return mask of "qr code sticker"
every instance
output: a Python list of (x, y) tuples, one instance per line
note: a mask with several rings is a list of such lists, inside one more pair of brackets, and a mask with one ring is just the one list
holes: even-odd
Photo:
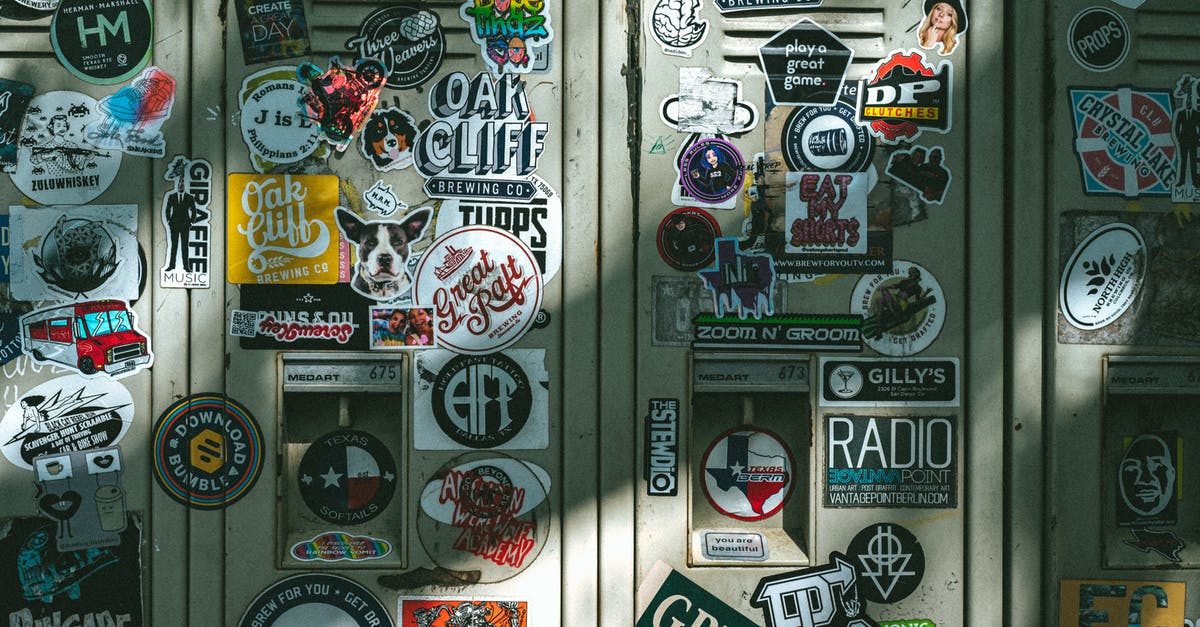
[(233, 310), (231, 314), (231, 319), (229, 335), (235, 337), (255, 338), (256, 334), (256, 329), (258, 316), (257, 312), (238, 310)]

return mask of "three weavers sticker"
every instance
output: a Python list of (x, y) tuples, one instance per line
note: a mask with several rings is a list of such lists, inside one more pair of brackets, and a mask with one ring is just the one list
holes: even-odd
[(439, 70), (445, 55), (445, 38), (438, 14), (429, 10), (397, 5), (381, 8), (368, 15), (360, 26), (358, 34), (345, 42), (345, 47), (355, 52), (354, 62), (364, 58), (373, 58), (382, 61), (387, 78), (386, 87), (392, 89), (411, 89), (423, 84)]

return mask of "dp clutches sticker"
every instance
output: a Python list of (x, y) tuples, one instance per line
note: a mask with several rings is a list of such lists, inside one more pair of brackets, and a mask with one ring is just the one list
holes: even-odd
[(97, 84), (113, 84), (127, 80), (143, 68), (150, 61), (154, 27), (150, 0), (61, 0), (50, 27), (51, 42), (59, 61), (78, 79)]
[(928, 62), (924, 53), (918, 50), (899, 50), (877, 63), (868, 78), (859, 81), (857, 103), (858, 122), (869, 126), (873, 134), (889, 145), (914, 140), (924, 129), (945, 134), (951, 130), (953, 73), (950, 61), (944, 60), (934, 67)]
[(40, 204), (83, 204), (99, 196), (114, 180), (122, 158), (121, 151), (100, 149), (88, 139), (86, 129), (100, 119), (101, 113), (95, 100), (89, 96), (71, 91), (53, 91), (34, 96), (27, 110), (17, 153), (17, 168), (11, 175), (12, 181), (21, 192)]
[(233, 399), (217, 394), (196, 394), (180, 400), (163, 412), (153, 432), (153, 452), (154, 474), (156, 481), (171, 498), (194, 509), (210, 510), (228, 507), (247, 494), (259, 477), (263, 462), (263, 445), (261, 431), (252, 413)]
[(312, 53), (308, 34), (302, 0), (234, 0), (241, 33), (241, 41), (244, 61), (247, 65), (289, 58), (307, 56)]
[(323, 520), (342, 525), (359, 524), (375, 518), (388, 506), (395, 492), (397, 477), (394, 459), (385, 445), (370, 433), (354, 430), (339, 430), (322, 435), (309, 445), (300, 461), (297, 471), (300, 493), (307, 507)]
[(393, 5), (376, 10), (364, 19), (357, 35), (345, 42), (345, 48), (355, 51), (355, 61), (368, 57), (380, 60), (383, 64), (387, 79), (387, 87), (391, 89), (411, 89), (424, 83), (439, 70), (445, 54), (445, 38), (438, 14), (430, 10), (400, 5)]

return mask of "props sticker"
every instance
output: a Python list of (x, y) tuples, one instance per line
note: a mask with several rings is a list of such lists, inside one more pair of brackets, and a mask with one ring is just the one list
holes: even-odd
[(241, 106), (239, 127), (250, 154), (252, 166), (256, 172), (265, 172), (280, 164), (294, 163), (313, 155), (321, 160), (329, 155), (329, 145), (320, 141), (320, 129), (316, 123), (308, 118), (302, 106), (298, 103), (305, 86), (296, 80), (296, 66), (280, 66), (259, 71), (245, 78), (238, 96)]
[(148, 0), (61, 0), (50, 27), (51, 42), (59, 61), (76, 77), (87, 82), (106, 85), (118, 83), (128, 79), (141, 70), (150, 60), (154, 28), (151, 7)]
[(1068, 43), (1071, 56), (1081, 66), (1091, 71), (1100, 72), (1108, 71), (1118, 66), (1125, 60), (1131, 46), (1131, 30), (1123, 18), (1116, 12), (1104, 7), (1091, 7), (1078, 12), (1068, 27)]
[(239, 344), (242, 349), (295, 350), (326, 350), (359, 351), (368, 350), (370, 327), (364, 316), (372, 302), (353, 291), (348, 284), (317, 286), (268, 286), (246, 285), (240, 289), (240, 309), (231, 310), (230, 336), (241, 338)]
[(1076, 328), (1087, 330), (1100, 329), (1116, 321), (1133, 305), (1145, 282), (1148, 256), (1147, 245), (1139, 231), (1131, 225), (1117, 222), (1098, 228), (1085, 238), (1076, 248), (1062, 274), (1059, 297), (1061, 310), (1066, 321)]
[(548, 540), (551, 521), (549, 494), (550, 478), (546, 471), (535, 464), (496, 454), (469, 453), (452, 461), (437, 471), (426, 484), (420, 495), (420, 512), (417, 525), (421, 543), (435, 564), (450, 571), (478, 571), (479, 583), (494, 583), (511, 578), (526, 569), (538, 556)]
[(174, 183), (174, 189), (164, 194), (161, 210), (161, 219), (166, 231), (168, 242), (168, 257), (166, 265), (160, 270), (160, 286), (170, 288), (208, 288), (209, 284), (211, 230), (209, 205), (212, 199), (212, 167), (208, 161), (201, 159), (191, 160), (178, 154), (171, 160), (164, 173), (164, 179)]
[(435, 121), (417, 136), (414, 158), (418, 172), (426, 179), (425, 190), (429, 196), (438, 198), (507, 199), (528, 200), (536, 192), (532, 183), (512, 177), (524, 178), (533, 173), (544, 150), (549, 123), (534, 121), (526, 90), (526, 83), (516, 75), (506, 74), (493, 81), (485, 72), (471, 78), (460, 72), (454, 72), (441, 79), (430, 89), (428, 103)]
[(815, 8), (820, 6), (823, 0), (713, 0), (714, 4), (722, 14), (759, 9), (772, 9), (785, 10), (797, 8)]
[(1142, 553), (1154, 553), (1163, 558), (1173, 562), (1181, 562), (1179, 554), (1185, 547), (1183, 540), (1172, 531), (1154, 531), (1143, 528), (1130, 528), (1131, 539), (1125, 539), (1122, 543)]
[(505, 352), (486, 355), (458, 355), (442, 350), (423, 352), (416, 356), (414, 370), (414, 445), (417, 450), (509, 449), (545, 449), (549, 444), (549, 376), (545, 366), (545, 349), (511, 349)]
[(740, 427), (723, 434), (710, 444), (702, 459), (704, 471), (703, 491), (710, 504), (721, 514), (740, 520), (750, 522), (766, 519), (779, 512), (787, 501), (794, 484), (794, 466), (790, 450), (779, 437), (768, 431), (751, 427)]
[(679, 94), (663, 100), (660, 110), (660, 114), (665, 124), (682, 132), (718, 134), (724, 133), (739, 134), (753, 129), (758, 124), (759, 114), (753, 103), (743, 100), (741, 82), (733, 80), (714, 77), (708, 68), (679, 68)]
[(301, 96), (306, 115), (319, 126), (322, 138), (340, 152), (345, 150), (354, 135), (366, 124), (367, 118), (377, 105), (380, 91), (386, 82), (383, 64), (375, 59), (360, 59), (352, 69), (340, 65), (338, 58), (332, 57), (327, 71), (311, 63), (305, 63), (298, 67), (296, 76), (308, 86)]
[(1177, 485), (1178, 463), (1181, 458), (1182, 440), (1175, 432), (1147, 432), (1132, 438), (1125, 438), (1122, 449), (1123, 453), (1118, 466), (1116, 514), (1117, 525), (1126, 527), (1168, 526), (1177, 524), (1178, 497), (1181, 490)]
[(820, 254), (843, 254), (862, 255), (867, 253), (867, 240), (866, 236), (868, 183), (866, 175), (861, 173), (845, 174), (824, 173), (820, 174), (787, 172), (786, 208), (787, 236), (784, 248), (785, 253)]
[(401, 597), (398, 601), (398, 615), (401, 627), (456, 627), (460, 625), (477, 625), (481, 627), (526, 627), (530, 624), (528, 602), (522, 601), (428, 598), (411, 598)]
[(36, 504), (41, 513), (57, 523), (56, 545), (57, 551), (64, 552), (120, 545), (120, 533), (126, 529), (127, 517), (124, 489), (121, 484), (122, 457), (118, 446), (88, 451), (43, 455), (34, 460), (35, 481), (38, 489)]
[(865, 614), (865, 602), (861, 597), (857, 569), (850, 559), (837, 551), (829, 555), (830, 564), (771, 576), (761, 579), (750, 598), (750, 605), (762, 609), (768, 627), (791, 627), (799, 625), (811, 625), (817, 627), (880, 627), (877, 622)]
[(698, 141), (685, 153), (680, 161), (680, 179), (684, 187), (691, 196), (708, 203), (719, 203), (736, 197), (741, 191), (745, 175), (745, 165), (742, 155), (733, 144), (721, 139), (712, 138)]
[(925, 557), (920, 541), (908, 530), (899, 524), (889, 523), (880, 523), (867, 526), (855, 536), (848, 545), (846, 553), (848, 559), (859, 567), (861, 596), (870, 602), (888, 604), (900, 601), (908, 597), (917, 589), (925, 573)]
[(243, 56), (246, 65), (290, 58), (307, 56), (312, 54), (303, 5), (300, 0), (235, 0), (235, 6), (240, 27)]
[(372, 332), (370, 349), (389, 350), (432, 348), (436, 343), (436, 335), (434, 329), (436, 322), (433, 309), (420, 307), (408, 308), (399, 308), (388, 306), (371, 306), (370, 311)]
[(125, 302), (116, 299), (77, 303), (33, 311), (21, 317), (22, 341), (25, 351), (36, 363), (53, 364), (90, 376), (102, 372), (111, 378), (121, 378), (132, 375), (154, 364), (149, 336), (137, 328), (134, 315)]
[(923, 201), (942, 205), (952, 178), (951, 173), (947, 167), (943, 165), (944, 150), (940, 145), (929, 148), (914, 146), (909, 151), (897, 150), (890, 155), (885, 173), (901, 184), (918, 193)]
[(678, 469), (678, 428), (680, 413), (680, 404), (678, 399), (657, 398), (649, 400), (649, 411), (645, 419), (645, 451), (646, 459), (643, 473), (647, 483), (647, 495), (652, 496), (675, 496), (678, 491), (677, 483)]
[(549, 45), (555, 36), (551, 24), (551, 2), (544, 0), (531, 1), (487, 0), (468, 0), (460, 6), (459, 16), (468, 23), (472, 38), (479, 46), (484, 60), (493, 74), (527, 73), (549, 67)]
[(552, 187), (537, 175), (530, 175), (528, 181), (534, 185), (536, 192), (529, 200), (493, 201), (452, 199), (443, 201), (437, 214), (435, 235), (440, 237), (459, 227), (480, 225), (495, 227), (508, 232), (518, 238), (532, 251), (541, 272), (543, 283), (548, 283), (560, 270), (562, 255), (562, 198)]
[(395, 627), (387, 610), (369, 590), (350, 579), (338, 575), (309, 573), (297, 575), (279, 581), (261, 592), (249, 605), (238, 622), (236, 627), (286, 627), (292, 625), (336, 625), (340, 627)]
[(874, 151), (874, 142), (866, 127), (856, 122), (854, 105), (839, 100), (831, 107), (796, 107), (789, 114), (783, 126), (780, 139), (784, 161), (789, 171), (824, 171), (863, 172), (870, 166)]
[(951, 130), (952, 76), (952, 64), (947, 60), (941, 61), (936, 68), (930, 65), (923, 52), (916, 50), (905, 51), (901, 50), (878, 62), (867, 79), (859, 80), (856, 109), (858, 123), (868, 125), (873, 134), (887, 144), (915, 140), (924, 129), (944, 134)]
[(961, 0), (924, 0), (923, 5), (924, 17), (917, 31), (917, 42), (920, 47), (935, 50), (938, 54), (943, 56), (951, 54), (959, 43), (958, 36), (965, 34), (968, 28), (968, 18)]
[(114, 446), (123, 438), (133, 421), (134, 404), (130, 393), (119, 382), (86, 379), (78, 375), (66, 375), (37, 386), (20, 396), (8, 409), (0, 423), (0, 449), (8, 460), (19, 468), (30, 470), (36, 457)]
[(14, 298), (30, 301), (66, 302), (81, 299), (112, 299), (135, 300), (138, 296), (139, 272), (137, 240), (138, 212), (136, 205), (101, 205), (84, 207), (10, 207), (12, 249), (10, 254), (12, 294)]
[(658, 228), (657, 239), (658, 249), (663, 260), (672, 268), (685, 271), (696, 271), (713, 262), (715, 251), (715, 240), (722, 235), (719, 226), (711, 215), (699, 208), (681, 208), (673, 211), (664, 217)]
[(227, 203), (228, 281), (232, 283), (283, 284), (328, 284), (337, 282), (339, 275), (339, 239), (334, 214), (338, 201), (338, 177), (331, 175), (273, 175), (229, 174)]
[(702, 7), (701, 0), (655, 0), (652, 11), (651, 19), (647, 21), (649, 34), (660, 46), (664, 54), (682, 57), (692, 57), (692, 51), (702, 43), (708, 34), (709, 22), (699, 16)]
[(390, 554), (393, 548), (391, 544), (384, 540), (362, 536), (356, 536), (339, 531), (319, 534), (310, 540), (298, 543), (291, 547), (289, 554), (293, 559), (304, 562), (318, 561), (324, 563), (344, 561), (359, 562), (383, 558)]
[(413, 164), (412, 150), (418, 133), (417, 125), (411, 115), (399, 109), (392, 107), (373, 111), (363, 130), (359, 145), (360, 153), (368, 159), (377, 171), (384, 172), (406, 168)]
[(1129, 86), (1115, 89), (1101, 88), (1069, 89), (1075, 129), (1075, 148), (1080, 161), (1085, 193), (1092, 195), (1120, 195), (1131, 199), (1146, 195), (1169, 195), (1177, 175), (1175, 159), (1176, 150), (1171, 133), (1172, 117), (1171, 93), (1164, 91), (1135, 90)]
[(516, 342), (531, 326), (541, 305), (543, 285), (535, 257), (523, 242), (510, 234), (494, 227), (472, 226), (452, 231), (434, 241), (423, 254), (415, 274), (413, 292), (416, 303), (434, 307), (438, 322), (436, 328), (441, 345), (459, 353), (482, 354), (501, 350)]
[(410, 244), (423, 238), (433, 213), (432, 208), (420, 208), (406, 215), (402, 221), (363, 220), (341, 206), (334, 211), (338, 227), (345, 238), (355, 249), (354, 273), (351, 285), (356, 292), (373, 300), (385, 302), (395, 302), (408, 296), (411, 289), (411, 281), (409, 270)]
[(305, 449), (297, 470), (300, 493), (307, 507), (324, 521), (345, 525), (364, 523), (381, 514), (391, 501), (395, 492), (397, 477), (394, 459), (387, 447), (378, 439), (367, 432), (355, 430), (338, 430), (319, 437)]
[[(118, 542), (112, 546), (60, 552), (55, 542), (56, 524), (39, 517), (6, 519), (0, 525), (0, 562), (10, 566), (0, 570), (0, 607), (4, 608), (0, 620), (13, 627), (30, 627), (57, 624), (63, 626), (104, 626), (141, 627), (145, 624), (142, 613), (142, 565), (140, 559), (142, 541), (141, 520), (131, 512), (124, 521), (124, 531), (117, 534)], [(81, 486), (84, 479), (82, 469), (75, 482)]]
[(803, 18), (779, 32), (759, 48), (759, 57), (771, 98), (776, 105), (807, 105), (829, 107), (837, 102), (849, 66), (853, 57), (853, 51), (831, 32), (808, 18)]
[(1172, 182), (1172, 203), (1194, 203), (1200, 201), (1200, 167), (1196, 158), (1200, 155), (1200, 80), (1189, 74), (1183, 74), (1177, 82), (1173, 95), (1179, 101), (1173, 117), (1172, 132), (1178, 154), (1178, 178)]
[(22, 123), (28, 106), (34, 94), (34, 86), (26, 83), (0, 78), (0, 172), (15, 173), (17, 166), (17, 157), (18, 139), (21, 135)]
[(771, 316), (774, 312), (773, 304), (775, 285), (775, 276), (772, 259), (767, 255), (744, 254), (739, 249), (738, 239), (733, 238), (717, 238), (716, 243), (716, 257), (714, 267), (696, 272), (712, 295), (714, 311), (717, 317), (736, 312), (739, 318)]
[(1136, 627), (1155, 625), (1185, 625), (1185, 608), (1186, 584), (1182, 582), (1162, 581), (1155, 582), (1139, 581), (1107, 581), (1063, 579), (1060, 586), (1060, 625), (1076, 625), (1091, 627)]
[(922, 267), (911, 262), (897, 260), (893, 262), (894, 272), (886, 274), (864, 275), (858, 282), (851, 298), (850, 311), (863, 315), (863, 338), (872, 349), (889, 356), (906, 356), (918, 353), (934, 342), (945, 322), (946, 313), (945, 294), (934, 276)]
[(232, 505), (248, 493), (258, 479), (263, 463), (263, 447), (261, 431), (253, 415), (244, 407), (232, 399), (219, 394), (196, 394), (176, 402), (162, 413), (153, 433), (154, 475), (157, 483), (172, 499), (193, 509), (208, 510), (219, 509)]
[(411, 89), (424, 83), (436, 73), (441, 66), (445, 53), (445, 40), (439, 17), (436, 12), (404, 6), (390, 6), (376, 10), (365, 18), (360, 27), (358, 35), (344, 42), (346, 49), (355, 51), (355, 62), (365, 58), (373, 58), (382, 62), (387, 80), (386, 87), (393, 89)]
[(739, 612), (660, 560), (655, 563), (639, 587), (637, 594), (637, 605), (640, 615), (634, 627), (657, 627), (667, 624), (687, 625), (708, 623), (725, 627), (752, 627), (756, 625)]
[(152, 65), (129, 85), (99, 100), (99, 107), (105, 116), (87, 126), (88, 138), (101, 148), (121, 151), (128, 155), (161, 158), (165, 155), (165, 140), (160, 129), (171, 114), (175, 98), (175, 80), (166, 72)]
[(390, 217), (399, 210), (407, 211), (408, 205), (399, 200), (393, 191), (393, 185), (386, 185), (381, 181), (376, 181), (374, 185), (363, 192), (362, 199), (368, 210), (376, 213), (382, 217)]
[(116, 175), (122, 156), (122, 152), (101, 150), (89, 141), (85, 129), (100, 117), (97, 102), (89, 96), (71, 91), (53, 91), (35, 96), (27, 109), (18, 152), (16, 173), (11, 174), (12, 181), (21, 192), (38, 203), (46, 205), (86, 203), (98, 196), (111, 184)]
[(954, 417), (895, 418), (868, 416), (827, 416), (826, 421), (825, 507), (908, 508), (957, 508), (958, 442)]

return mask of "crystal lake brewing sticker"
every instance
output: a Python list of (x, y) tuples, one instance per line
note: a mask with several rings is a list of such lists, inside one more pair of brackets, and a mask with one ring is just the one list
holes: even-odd
[(924, 0), (923, 5), (924, 16), (917, 30), (917, 42), (920, 47), (933, 50), (943, 56), (951, 54), (957, 47), (960, 42), (959, 37), (965, 34), (969, 26), (968, 19), (962, 0)]
[(307, 56), (312, 54), (302, 0), (235, 0), (244, 61), (246, 65), (290, 58)]
[(150, 337), (138, 328), (134, 314), (125, 301), (115, 300), (101, 300), (75, 303), (32, 311), (21, 316), (21, 340), (25, 351), (35, 363), (52, 364), (90, 376), (102, 374), (114, 378), (125, 378), (152, 366), (154, 357), (151, 348)]
[(415, 272), (413, 293), (417, 304), (434, 307), (438, 320), (436, 329), (442, 346), (460, 353), (483, 354), (497, 351), (516, 343), (532, 325), (541, 305), (543, 290), (541, 275), (533, 254), (523, 242), (507, 232), (493, 227), (471, 226), (452, 231), (434, 241), (425, 251)]
[(289, 627), (301, 625), (318, 625), (334, 627), (394, 627), (394, 623), (385, 607), (368, 589), (350, 579), (338, 575), (307, 573), (293, 576), (279, 581), (262, 591), (248, 606), (238, 622), (236, 627)]
[(154, 474), (157, 483), (171, 498), (194, 509), (211, 510), (230, 506), (248, 493), (259, 477), (263, 463), (263, 447), (261, 430), (252, 414), (244, 407), (232, 399), (218, 394), (195, 394), (176, 402), (163, 412), (153, 432), (153, 452)]
[(339, 230), (354, 249), (355, 260), (351, 285), (355, 292), (376, 301), (391, 303), (409, 298), (412, 284), (410, 261), (410, 244), (423, 238), (433, 214), (433, 209), (424, 207), (409, 212), (401, 221), (385, 220), (364, 220), (345, 208), (339, 207), (334, 212)]
[(398, 5), (381, 8), (368, 15), (360, 26), (358, 34), (345, 42), (345, 47), (355, 52), (355, 61), (364, 58), (375, 58), (383, 63), (387, 79), (386, 87), (393, 89), (411, 89), (424, 83), (438, 71), (445, 55), (445, 39), (438, 14), (430, 10)]
[(249, 151), (253, 170), (264, 173), (279, 164), (294, 163), (312, 155), (322, 160), (330, 153), (329, 145), (320, 140), (320, 129), (316, 122), (309, 118), (299, 100), (306, 86), (298, 81), (295, 66), (277, 66), (258, 71), (243, 80), (239, 96), (241, 108), (239, 126), (243, 139)]
[(851, 298), (850, 312), (864, 316), (862, 331), (864, 341), (874, 350), (889, 356), (906, 356), (918, 353), (933, 343), (945, 322), (946, 312), (945, 294), (935, 277), (926, 269), (912, 262), (897, 260), (893, 262), (894, 271), (889, 274), (864, 275), (857, 283)]
[(481, 627), (526, 627), (534, 623), (529, 620), (529, 603), (525, 601), (509, 600), (498, 600), (433, 597), (399, 597), (398, 602), (398, 615), (400, 627), (458, 627), (463, 624)]
[(56, 548), (61, 552), (93, 549), (118, 545), (121, 541), (120, 533), (126, 529), (127, 517), (125, 491), (121, 482), (123, 462), (119, 446), (93, 450), (45, 454), (34, 459), (35, 484), (38, 491), (35, 500), (36, 507), (42, 515), (57, 523)]
[(1130, 309), (1141, 292), (1146, 276), (1148, 256), (1147, 245), (1140, 232), (1131, 225), (1118, 222), (1100, 227), (1087, 236), (1076, 248), (1063, 271), (1059, 291), (1059, 302), (1063, 318), (1074, 327), (1085, 330), (1100, 329), (1114, 322)]
[(338, 177), (330, 175), (273, 175), (229, 174), (227, 190), (227, 275), (230, 283), (253, 284), (330, 284), (338, 282), (340, 264), (338, 228), (335, 223), (334, 212), (338, 202)]
[(1176, 150), (1172, 135), (1172, 105), (1170, 92), (1122, 87), (1118, 88), (1081, 88), (1068, 90), (1075, 130), (1075, 150), (1079, 158), (1085, 193), (1091, 195), (1117, 195), (1132, 199), (1142, 196), (1169, 195), (1177, 177)]
[(18, 396), (0, 420), (0, 450), (9, 461), (20, 468), (32, 470), (34, 457), (114, 446), (123, 438), (133, 421), (134, 405), (131, 395), (121, 383), (105, 379), (88, 379), (72, 373), (39, 385)]
[(549, 492), (551, 487), (549, 473), (535, 464), (494, 453), (474, 452), (455, 458), (433, 474), (421, 492), (417, 528), (422, 545), (435, 564), (450, 571), (476, 571), (479, 583), (493, 583), (509, 579), (526, 569), (538, 556), (548, 540), (551, 522)]
[(786, 444), (776, 435), (766, 430), (747, 426), (735, 428), (717, 437), (709, 446), (702, 458), (704, 476), (702, 485), (705, 495), (712, 507), (722, 514), (738, 520), (750, 522), (766, 519), (778, 513), (786, 502), (794, 485), (795, 474), (792, 455)]
[(551, 23), (551, 2), (547, 0), (467, 0), (460, 6), (459, 15), (467, 23), (473, 40), (479, 46), (483, 59), (493, 74), (516, 74), (548, 69), (550, 44), (555, 35)]
[(378, 172), (385, 172), (408, 168), (413, 162), (412, 151), (418, 131), (417, 124), (409, 113), (393, 107), (387, 108), (376, 108), (371, 114), (363, 130), (358, 144), (360, 152)]
[(888, 508), (957, 508), (958, 442), (955, 417), (915, 417), (897, 418), (877, 416), (826, 416), (825, 477), (825, 507)]
[(925, 573), (925, 555), (920, 542), (913, 533), (901, 525), (893, 523), (879, 523), (869, 525), (858, 533), (850, 542), (846, 551), (847, 558), (859, 567), (859, 591), (865, 599), (875, 603), (889, 604), (904, 600), (917, 589)]
[(0, 171), (7, 173), (15, 172), (17, 165), (17, 155), (18, 139), (21, 135), (22, 123), (28, 106), (34, 94), (34, 86), (26, 83), (0, 78)]
[(709, 31), (709, 21), (701, 17), (702, 0), (655, 0), (652, 6), (650, 19), (646, 23), (649, 36), (659, 44), (664, 54), (681, 57), (691, 57), (693, 50), (703, 43)]
[(51, 42), (59, 61), (76, 77), (87, 82), (109, 85), (127, 80), (142, 69), (150, 60), (154, 28), (151, 6), (149, 0), (61, 0), (50, 27)]
[(416, 356), (414, 368), (414, 446), (418, 450), (506, 449), (541, 449), (549, 446), (549, 377), (545, 365), (545, 349), (510, 349), (503, 352), (481, 355), (459, 355), (443, 350), (426, 351)]
[(95, 198), (108, 188), (116, 176), (123, 153), (115, 150), (101, 150), (87, 138), (86, 128), (101, 118), (98, 103), (92, 97), (72, 91), (52, 91), (35, 96), (30, 103), (23, 123), (17, 156), (17, 170), (10, 175), (13, 183), (24, 194), (38, 203), (48, 205), (85, 203)]
[(167, 263), (159, 272), (159, 286), (170, 288), (208, 288), (210, 283), (211, 214), (209, 208), (212, 198), (212, 165), (205, 159), (191, 159), (177, 154), (170, 162), (164, 173), (164, 179), (174, 184), (173, 189), (165, 193), (161, 206), (161, 220), (167, 236)]
[(87, 137), (101, 148), (121, 151), (128, 155), (161, 158), (165, 155), (166, 145), (161, 128), (172, 113), (176, 91), (176, 81), (171, 75), (157, 67), (151, 66), (126, 86), (100, 100), (98, 106), (103, 115), (87, 127)]
[(953, 65), (949, 60), (943, 60), (934, 68), (921, 50), (898, 50), (876, 64), (867, 78), (859, 80), (856, 109), (859, 123), (867, 125), (873, 134), (887, 144), (915, 140), (924, 129), (944, 134), (950, 131), (952, 124)]
[(300, 493), (305, 503), (312, 512), (322, 519), (336, 524), (349, 525), (366, 522), (381, 514), (391, 501), (398, 480), (394, 458), (385, 445), (373, 435), (363, 431), (346, 429), (330, 432), (315, 439), (305, 451), (296, 472)]
[(100, 205), (83, 207), (10, 207), (11, 253), (11, 291), (14, 298), (30, 301), (69, 302), (85, 299), (95, 300), (110, 299), (137, 300), (140, 274), (137, 239), (138, 209), (137, 205)]

